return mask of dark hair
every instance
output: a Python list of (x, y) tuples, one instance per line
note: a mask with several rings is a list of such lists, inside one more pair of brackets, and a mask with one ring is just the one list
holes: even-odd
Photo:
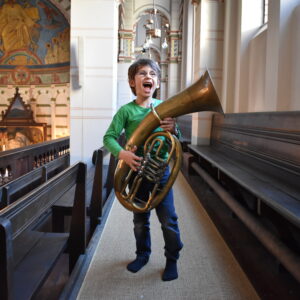
[[(131, 65), (130, 66), (128, 70), (128, 78), (129, 82), (135, 79), (135, 76), (141, 67), (148, 66), (152, 68), (156, 73), (158, 77), (158, 81), (160, 81), (161, 73), (161, 71), (159, 65), (154, 61), (150, 59), (144, 58), (140, 59), (139, 59), (136, 61)], [(136, 95), (135, 88), (130, 86), (131, 89), (134, 95)]]

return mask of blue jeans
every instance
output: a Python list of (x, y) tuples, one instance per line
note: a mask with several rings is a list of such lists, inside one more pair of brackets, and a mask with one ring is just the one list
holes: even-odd
[[(161, 224), (161, 226), (165, 243), (165, 255), (167, 259), (177, 260), (179, 257), (179, 251), (183, 248), (183, 243), (181, 242), (179, 229), (177, 220), (178, 218), (175, 211), (172, 188), (170, 189), (166, 196), (155, 209), (158, 219)], [(136, 241), (136, 252), (137, 256), (149, 258), (151, 251), (150, 222), (150, 212), (145, 213), (134, 213), (133, 221), (134, 225), (134, 233)], [(136, 196), (141, 199), (146, 201), (148, 199), (150, 191), (152, 190), (153, 184), (149, 183), (144, 180), (142, 183)], [(161, 181), (162, 186), (166, 182), (169, 176), (169, 169), (168, 167)]]

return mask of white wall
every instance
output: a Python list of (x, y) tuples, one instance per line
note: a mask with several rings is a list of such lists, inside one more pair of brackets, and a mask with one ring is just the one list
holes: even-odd
[(184, 0), (183, 19), (183, 23), (182, 46), (182, 53), (181, 76), (181, 89), (185, 88), (190, 85), (193, 81), (193, 56), (195, 51), (195, 45), (194, 34), (195, 28), (193, 28), (194, 24), (194, 18), (193, 14), (194, 8), (189, 0)]
[[(222, 101), (226, 112), (282, 111), (299, 109), (300, 105), (298, 100), (300, 75), (299, 68), (299, 31), (300, 15), (299, 10), (300, 0), (269, 0), (268, 23), (262, 27), (262, 0), (237, 0), (235, 7), (232, 2), (226, 2), (225, 21), (225, 36), (223, 96)], [(234, 29), (232, 22), (236, 25)]]
[[(295, 110), (296, 108), (295, 103), (292, 98), (292, 94), (296, 95), (295, 94), (294, 90), (296, 86), (292, 84), (292, 79), (295, 80), (295, 72), (294, 63), (300, 59), (300, 52), (293, 57), (292, 56), (293, 51), (294, 41), (299, 38), (299, 32), (294, 31), (293, 28), (294, 23), (300, 22), (299, 13), (298, 15), (294, 13), (296, 8), (300, 5), (300, 0), (280, 0), (280, 11), (279, 20), (275, 20), (280, 23), (277, 24), (279, 40), (279, 48), (278, 50), (279, 54), (277, 81), (277, 104), (275, 109), (280, 111), (291, 110)], [(300, 80), (300, 77), (296, 77), (299, 84)]]
[[(243, 104), (244, 98), (248, 99), (247, 105), (241, 106), (243, 111), (286, 111), (299, 109), (300, 105), (298, 100), (299, 90), (298, 83), (300, 79), (299, 66), (299, 48), (296, 47), (299, 42), (299, 29), (300, 17), (299, 10), (300, 0), (278, 0), (269, 2), (268, 20), (268, 24), (261, 28), (257, 27), (258, 32), (251, 37), (248, 47), (249, 51), (249, 62), (248, 66), (242, 74), (247, 73), (249, 77), (245, 84), (247, 93), (242, 97), (235, 100)], [(233, 111), (241, 111), (237, 109)]]
[(300, 49), (300, 33), (299, 35), (300, 29), (300, 5), (298, 5), (294, 10), (292, 16), (291, 15), (292, 20), (291, 29), (292, 39), (291, 44), (292, 42), (291, 49), (291, 59), (292, 63), (291, 70), (291, 99), (290, 103), (291, 107), (295, 110), (300, 110), (300, 101), (299, 97), (300, 93), (300, 61), (299, 57)]
[(81, 160), (90, 165), (93, 151), (102, 146), (102, 138), (114, 112), (115, 112), (116, 102), (117, 72), (117, 41), (118, 19), (118, 1), (110, 0), (72, 0), (71, 15), (71, 83), (70, 114), (71, 132), (70, 137), (71, 159), (71, 163)]
[[(222, 92), (223, 55), (224, 41), (224, 3), (217, 1), (203, 0), (194, 8), (194, 32), (193, 43), (194, 47), (193, 60), (193, 80), (195, 81), (203, 75), (206, 70), (209, 70), (212, 81), (219, 97), (221, 100)], [(199, 112), (192, 115), (192, 144), (205, 144), (209, 143), (212, 112)], [(190, 14), (185, 17), (192, 20), (193, 16), (190, 11)]]
[(265, 26), (262, 31), (257, 34), (249, 43), (249, 81), (248, 100), (249, 98), (247, 109), (249, 111), (263, 111), (266, 105), (265, 96), (265, 90), (266, 80), (265, 76), (266, 56), (266, 39), (267, 31)]
[(122, 63), (118, 64), (118, 91), (117, 108), (118, 108), (133, 100), (134, 96), (129, 86), (128, 79), (128, 74), (127, 76), (129, 65), (130, 67), (131, 63)]
[[(237, 112), (243, 112), (296, 110), (300, 108), (299, 96), (300, 92), (300, 13), (300, 0), (269, 0), (268, 24), (262, 25), (262, 0), (245, 0), (225, 1), (203, 0), (196, 7), (194, 17), (194, 29), (195, 33), (193, 50), (194, 54), (194, 78), (197, 78), (206, 65), (221, 72), (213, 72), (213, 77), (220, 77), (220, 81), (213, 80), (222, 104), (225, 113)], [(205, 113), (193, 114), (192, 143), (203, 144), (208, 140), (209, 125), (209, 115)], [(213, 41), (215, 37), (224, 38), (224, 43), (217, 43)], [(225, 30), (224, 35), (216, 35), (221, 29)], [(223, 62), (222, 68), (217, 69), (221, 61)], [(219, 23), (224, 15), (224, 24)], [(219, 52), (223, 46), (223, 53)]]

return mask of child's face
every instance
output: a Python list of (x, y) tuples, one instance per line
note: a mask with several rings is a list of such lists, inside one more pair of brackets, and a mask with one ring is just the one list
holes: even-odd
[(151, 98), (156, 89), (159, 87), (159, 82), (158, 77), (155, 71), (149, 66), (142, 66), (138, 71), (135, 76), (134, 80), (129, 81), (130, 85), (130, 86), (135, 88), (135, 90), (137, 98), (141, 98), (147, 100), (145, 99)]

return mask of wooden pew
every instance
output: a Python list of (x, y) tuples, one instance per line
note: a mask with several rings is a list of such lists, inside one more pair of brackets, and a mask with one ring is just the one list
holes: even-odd
[(69, 154), (65, 154), (49, 162), (41, 167), (37, 168), (14, 180), (0, 187), (0, 209), (1, 209), (15, 201), (19, 198), (32, 190), (41, 184), (54, 176), (69, 166), (70, 162)]
[[(189, 145), (189, 163), (190, 171), (200, 175), (244, 222), (261, 241), (285, 266), (300, 282), (300, 265), (296, 263), (300, 247), (300, 190), (299, 186), (300, 180), (300, 112), (269, 112), (228, 114), (224, 116), (215, 114), (213, 118), (210, 145), (206, 146)], [(271, 231), (274, 239), (268, 238)]]
[[(104, 206), (107, 199), (113, 196), (112, 190), (113, 186), (113, 176), (116, 165), (116, 161), (114, 157), (103, 147), (99, 149), (94, 151), (93, 158), (94, 163), (95, 161), (95, 170), (93, 179), (91, 181), (92, 186), (87, 188), (88, 191), (87, 196), (87, 216), (90, 216), (90, 225), (89, 236), (91, 236), (95, 229), (98, 224), (100, 223), (102, 214), (102, 210)], [(63, 232), (65, 225), (64, 221), (66, 216), (70, 215), (72, 210), (72, 198), (68, 196), (62, 198), (52, 207), (53, 213), (53, 225), (54, 231), (59, 232)], [(109, 165), (106, 164), (105, 159), (110, 154)]]
[[(85, 253), (86, 246), (85, 223), (86, 214), (85, 211), (85, 188), (86, 166), (82, 162), (68, 168), (48, 181), (5, 208), (0, 213), (0, 299), (18, 299), (22, 300), (31, 299), (36, 293), (43, 283), (54, 266), (61, 253), (67, 250), (69, 254), (69, 268), (71, 272), (74, 267), (79, 256)], [(39, 227), (42, 221), (48, 216), (52, 206), (73, 186), (76, 186), (69, 233), (63, 233), (43, 232)]]
[[(107, 200), (112, 194), (114, 173), (116, 166), (117, 162), (113, 155), (112, 156), (104, 146), (94, 152), (95, 158), (95, 171), (92, 190), (91, 200), (89, 208), (90, 222), (90, 228), (91, 232), (94, 232), (95, 228), (101, 221), (102, 211), (105, 204)], [(109, 164), (107, 166), (104, 162), (104, 159), (110, 154)]]

